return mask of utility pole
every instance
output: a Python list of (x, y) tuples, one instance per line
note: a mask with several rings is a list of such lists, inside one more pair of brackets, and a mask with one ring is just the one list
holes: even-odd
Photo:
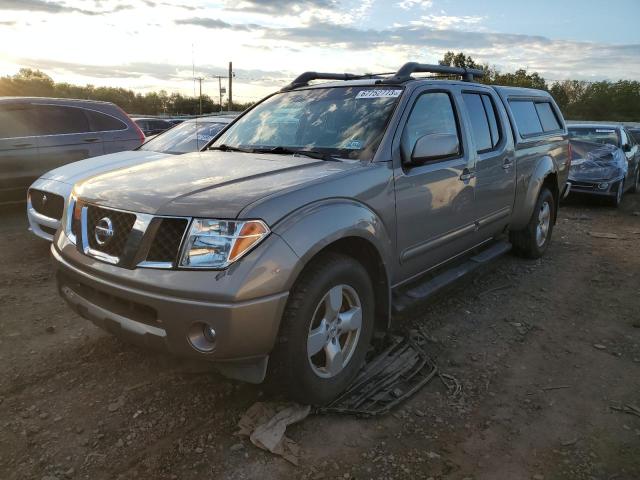
[(233, 71), (232, 62), (229, 62), (228, 81), (228, 97), (229, 95), (228, 104), (228, 110), (231, 111), (233, 107), (232, 94), (232, 80), (234, 75)]
[(199, 107), (200, 115), (204, 114), (203, 113), (202, 98), (202, 81), (205, 79), (202, 77), (196, 77), (196, 81), (197, 79), (199, 82)]
[(210, 78), (217, 78), (219, 82), (219, 111), (222, 112), (222, 95), (227, 92), (226, 91), (222, 86), (221, 82), (222, 78), (226, 78), (225, 76), (215, 75)]

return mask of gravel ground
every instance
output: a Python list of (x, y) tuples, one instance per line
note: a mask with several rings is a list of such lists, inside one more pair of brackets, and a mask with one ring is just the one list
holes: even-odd
[(539, 261), (524, 261), (508, 255), (396, 323), (401, 326), (421, 325), (429, 332), (433, 354), (441, 369), (460, 380), (463, 394), (452, 399), (439, 382), (433, 382), (389, 415), (371, 420), (332, 416), (312, 416), (287, 431), (302, 449), (299, 467), (258, 449), (234, 434), (239, 417), (254, 401), (269, 399), (261, 387), (227, 381), (203, 364), (190, 363), (124, 344), (72, 313), (57, 295), (47, 245), (27, 232), (23, 210), (2, 210), (0, 221), (0, 479), (167, 479), (238, 478), (477, 479), (599, 479), (636, 480), (640, 478), (640, 417), (615, 409), (626, 404), (640, 405), (640, 195), (628, 195), (618, 211), (592, 202), (574, 202), (562, 209), (548, 254)]

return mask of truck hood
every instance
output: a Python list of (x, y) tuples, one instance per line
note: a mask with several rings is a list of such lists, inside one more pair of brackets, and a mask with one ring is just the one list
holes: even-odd
[(161, 160), (172, 155), (148, 151), (123, 151), (121, 152), (89, 158), (61, 166), (42, 175), (40, 178), (44, 179), (53, 180), (72, 185), (82, 180), (93, 176), (120, 168), (133, 166), (150, 161)]
[(325, 177), (354, 168), (359, 162), (336, 162), (317, 160), (302, 156), (213, 151), (191, 153), (120, 169), (90, 178), (75, 186), (76, 194), (82, 199), (99, 205), (142, 213), (165, 215), (228, 218), (236, 218), (242, 209), (260, 198), (310, 182), (320, 181)]

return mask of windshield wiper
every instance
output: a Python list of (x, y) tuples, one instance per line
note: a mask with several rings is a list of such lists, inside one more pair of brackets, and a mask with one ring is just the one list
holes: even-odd
[(316, 159), (327, 161), (333, 161), (340, 162), (341, 160), (335, 156), (328, 153), (325, 153), (312, 150), (300, 149), (294, 149), (286, 147), (280, 146), (265, 148), (261, 148), (253, 149), (253, 153), (261, 153), (284, 154), (297, 154), (305, 156)]
[(236, 152), (248, 153), (252, 153), (256, 152), (252, 149), (248, 149), (239, 147), (230, 146), (225, 144), (221, 144), (221, 145), (213, 147), (209, 147), (209, 151), (210, 150), (231, 151)]

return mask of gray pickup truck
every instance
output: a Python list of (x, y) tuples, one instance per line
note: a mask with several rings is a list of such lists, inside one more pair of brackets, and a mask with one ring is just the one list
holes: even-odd
[[(291, 84), (255, 105), (223, 130), (207, 150), (100, 174), (76, 184), (52, 249), (60, 294), (76, 312), (115, 335), (177, 354), (213, 361), (224, 375), (259, 383), (267, 377), (286, 387), (291, 398), (321, 405), (336, 397), (353, 379), (363, 364), (374, 333), (389, 329), (393, 314), (417, 304), (466, 273), (510, 250), (528, 258), (539, 258), (549, 245), (560, 198), (565, 194), (571, 154), (564, 120), (552, 97), (545, 91), (488, 86), (473, 82), (481, 71), (408, 63), (392, 76), (304, 73)], [(419, 78), (420, 73), (448, 75), (443, 78)], [(314, 79), (334, 81), (310, 84)]]

